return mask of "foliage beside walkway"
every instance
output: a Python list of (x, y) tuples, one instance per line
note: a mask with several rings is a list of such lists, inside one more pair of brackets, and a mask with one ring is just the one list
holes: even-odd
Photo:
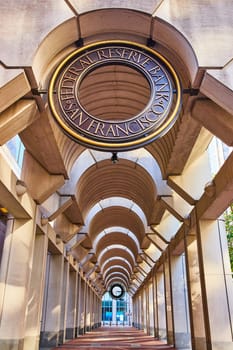
[(225, 221), (227, 236), (229, 252), (230, 257), (231, 269), (233, 273), (233, 203), (230, 207), (228, 212), (226, 212), (225, 217)]

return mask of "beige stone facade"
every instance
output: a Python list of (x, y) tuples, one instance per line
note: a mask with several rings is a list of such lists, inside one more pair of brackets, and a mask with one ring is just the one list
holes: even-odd
[[(223, 214), (233, 201), (233, 126), (233, 4), (231, 0), (156, 0), (140, 1), (18, 0), (0, 3), (1, 29), (0, 80), (0, 202), (1, 211), (0, 224), (1, 253), (0, 280), (0, 348), (4, 350), (34, 350), (53, 347), (77, 336), (101, 324), (101, 297), (115, 283), (121, 283), (132, 297), (133, 307), (132, 321), (135, 326), (181, 349), (204, 350), (231, 350), (233, 346), (233, 285), (230, 267)], [(182, 87), (182, 106), (178, 117), (172, 128), (163, 136), (142, 148), (117, 154), (117, 164), (111, 161), (112, 154), (86, 148), (68, 138), (54, 120), (48, 104), (48, 87), (55, 68), (65, 57), (77, 48), (106, 40), (122, 40), (145, 45), (166, 58), (177, 73)], [(114, 72), (110, 69), (95, 75), (85, 83), (88, 96), (84, 98), (87, 108), (93, 115), (124, 114), (129, 117), (145, 106), (148, 96), (143, 94), (143, 81), (116, 65)], [(215, 173), (211, 173), (209, 145), (214, 136), (225, 144), (229, 153)], [(7, 149), (8, 144), (18, 134), (25, 150), (21, 169), (17, 168)]]

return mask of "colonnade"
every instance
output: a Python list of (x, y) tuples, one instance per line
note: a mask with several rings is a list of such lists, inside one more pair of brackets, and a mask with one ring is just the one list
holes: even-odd
[[(11, 189), (6, 200), (12, 202), (12, 213), (7, 215), (4, 247), (1, 258), (0, 279), (0, 313), (1, 317), (0, 340), (0, 348), (6, 350), (36, 350), (55, 346), (97, 327), (101, 325), (101, 298), (80, 267), (78, 263), (67, 250), (65, 245), (55, 232), (50, 224), (43, 225), (40, 209), (27, 192), (22, 196), (17, 196), (16, 187), (17, 179), (6, 160), (0, 155), (1, 171), (0, 177), (1, 191)], [(2, 231), (5, 226), (2, 224)]]
[(227, 253), (224, 222), (221, 218), (217, 220), (197, 220), (192, 230), (186, 229), (181, 230), (179, 243), (171, 249), (171, 247), (161, 256), (142, 287), (133, 298), (133, 322), (136, 327), (161, 339), (165, 339), (170, 344), (174, 345), (178, 348), (201, 350), (216, 349), (232, 350), (232, 323), (233, 319), (232, 278)]

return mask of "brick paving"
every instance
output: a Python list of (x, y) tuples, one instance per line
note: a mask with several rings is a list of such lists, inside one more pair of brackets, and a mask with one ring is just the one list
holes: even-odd
[(131, 327), (102, 327), (77, 338), (73, 340), (69, 341), (62, 345), (53, 349), (54, 350), (95, 350), (100, 350), (100, 348), (107, 350), (131, 350), (135, 349), (146, 350), (168, 350), (172, 349), (175, 350), (174, 346), (169, 346), (151, 336), (146, 335), (144, 332)]

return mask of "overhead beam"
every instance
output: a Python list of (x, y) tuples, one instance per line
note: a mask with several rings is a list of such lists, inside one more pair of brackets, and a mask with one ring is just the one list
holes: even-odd
[(197, 201), (190, 195), (180, 186), (177, 184), (176, 179), (180, 176), (169, 176), (167, 182), (168, 185), (179, 195), (187, 202), (191, 205), (195, 205), (195, 204)]
[(34, 100), (20, 100), (3, 112), (1, 113), (0, 122), (0, 145), (4, 144), (16, 135), (18, 134), (26, 128), (31, 124), (39, 117), (39, 113), (38, 108)]

